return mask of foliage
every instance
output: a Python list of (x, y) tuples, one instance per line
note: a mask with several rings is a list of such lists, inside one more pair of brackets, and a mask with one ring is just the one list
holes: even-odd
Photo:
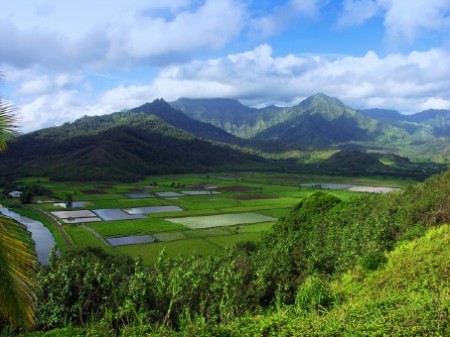
[(52, 261), (49, 267), (43, 268), (39, 275), (39, 286), (37, 297), (39, 305), (36, 314), (37, 323), (40, 327), (45, 329), (65, 326), (67, 324), (84, 324), (92, 320), (99, 320), (110, 309), (117, 309), (125, 295), (126, 282), (132, 270), (132, 264), (129, 258), (111, 256), (96, 248), (89, 248), (84, 250), (68, 252), (62, 259)]
[[(34, 321), (34, 294), (35, 278), (34, 269), (36, 261), (36, 257), (34, 253), (32, 241), (24, 226), (9, 218), (0, 215), (0, 323), (5, 320), (14, 326), (22, 326), (29, 327), (33, 325)], [(4, 99), (0, 97), (0, 152), (6, 149), (7, 143), (11, 141), (16, 134), (16, 127), (15, 123), (16, 117), (13, 112), (13, 108)]]
[(35, 255), (33, 249), (33, 244), (29, 234), (24, 226), (7, 217), (0, 216), (0, 316), (15, 325), (20, 325), (31, 326), (34, 322), (34, 297), (35, 277), (34, 273), (35, 263)]
[(449, 173), (443, 173), (402, 193), (387, 195), (368, 195), (342, 200), (323, 192), (313, 194), (296, 205), (255, 245), (243, 244), (220, 255), (202, 257), (194, 255), (170, 257), (163, 253), (152, 267), (145, 267), (139, 259), (133, 262), (108, 255), (97, 250), (74, 252), (64, 256), (41, 274), (41, 290), (39, 294), (39, 321), (42, 328), (61, 327), (69, 324), (85, 326), (84, 333), (165, 336), (320, 336), (365, 335), (384, 336), (446, 335), (450, 332), (448, 271), (450, 267), (450, 227), (446, 223)]
[(297, 291), (295, 299), (295, 308), (299, 311), (303, 310), (306, 311), (310, 311), (322, 309), (326, 309), (332, 306), (334, 299), (333, 294), (329, 285), (316, 275), (310, 275), (306, 279)]

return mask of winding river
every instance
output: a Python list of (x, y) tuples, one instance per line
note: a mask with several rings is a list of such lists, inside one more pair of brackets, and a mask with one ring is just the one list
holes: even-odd
[(28, 230), (31, 234), (32, 238), (35, 243), (35, 249), (39, 262), (43, 265), (48, 265), (51, 250), (55, 245), (55, 241), (50, 231), (40, 222), (20, 215), (11, 211), (4, 207), (0, 207), (0, 212), (4, 215), (12, 218), (26, 226)]

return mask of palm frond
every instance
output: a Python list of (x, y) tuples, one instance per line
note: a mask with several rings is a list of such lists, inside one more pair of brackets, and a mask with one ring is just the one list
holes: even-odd
[(0, 315), (9, 321), (14, 325), (20, 325), (31, 326), (34, 322), (34, 288), (36, 283), (35, 272), (35, 264), (36, 259), (30, 234), (26, 230), (24, 226), (7, 217), (0, 216)]
[[(17, 134), (17, 128), (16, 124), (17, 120), (17, 116), (15, 112), (15, 108), (4, 99), (0, 96), (0, 151), (6, 150), (7, 143), (14, 139)], [(0, 85), (2, 81), (2, 75), (0, 72)]]

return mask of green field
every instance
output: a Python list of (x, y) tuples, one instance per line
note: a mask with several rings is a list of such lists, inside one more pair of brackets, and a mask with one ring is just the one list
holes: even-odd
[[(56, 225), (47, 221), (46, 225), (57, 235), (57, 244), (62, 251), (68, 250), (68, 242), (74, 247), (96, 246), (116, 254), (127, 254), (134, 257), (141, 256), (147, 264), (153, 263), (163, 248), (169, 256), (197, 253), (203, 255), (220, 253), (226, 247), (244, 241), (258, 241), (263, 231), (269, 230), (276, 219), (285, 215), (290, 208), (304, 198), (317, 191), (317, 189), (301, 187), (298, 185), (314, 182), (394, 187), (405, 188), (410, 181), (367, 178), (325, 177), (293, 174), (259, 173), (219, 173), (206, 175), (194, 174), (159, 176), (149, 177), (145, 180), (129, 184), (103, 183), (52, 182), (44, 178), (26, 178), (25, 183), (39, 183), (53, 191), (53, 196), (39, 197), (40, 201), (50, 200), (62, 202), (67, 194), (73, 194), (73, 201), (85, 201), (89, 202), (85, 207), (77, 208), (90, 210), (110, 208), (123, 209), (134, 207), (157, 206), (178, 206), (182, 208), (182, 212), (155, 213), (139, 219), (85, 223), (78, 225), (62, 225), (56, 232)], [(132, 235), (151, 235), (156, 239), (155, 243), (142, 244), (114, 247), (105, 242), (106, 238)], [(156, 192), (171, 192), (194, 191), (213, 187), (216, 193), (209, 193), (201, 195), (185, 195), (175, 198), (166, 198), (155, 195)], [(40, 211), (49, 212), (64, 209), (50, 202), (33, 205)], [(343, 200), (361, 193), (336, 190), (327, 191)], [(146, 192), (153, 195), (148, 198), (129, 198), (124, 194)]]

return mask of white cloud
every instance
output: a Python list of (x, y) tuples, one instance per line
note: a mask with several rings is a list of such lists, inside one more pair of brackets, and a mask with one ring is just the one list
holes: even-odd
[(417, 0), (413, 1), (407, 0), (378, 0), (382, 6), (386, 9), (385, 24), (388, 37), (391, 43), (402, 41), (409, 43), (419, 36), (422, 32), (433, 31), (438, 32), (445, 29), (447, 32), (450, 27), (450, 0)]
[(0, 14), (0, 38), (3, 42), (0, 46), (0, 59), (3, 64), (19, 67), (27, 67), (39, 65), (54, 69), (81, 69), (117, 67), (149, 62), (157, 65), (170, 63), (174, 59), (186, 58), (187, 55), (195, 55), (203, 50), (208, 50), (224, 46), (240, 32), (244, 23), (245, 9), (237, 0), (206, 0), (200, 3), (184, 0), (175, 0), (158, 2), (141, 0), (133, 2), (133, 7), (121, 1), (101, 0), (94, 2), (83, 0), (75, 2), (52, 2), (48, 5), (31, 1), (10, 2), (4, 5)]
[[(251, 51), (211, 60), (192, 62), (183, 66), (173, 66), (163, 71), (155, 82), (153, 92), (161, 93), (164, 98), (173, 99), (181, 96), (196, 97), (233, 97), (241, 99), (244, 103), (258, 105), (275, 103), (286, 105), (318, 92), (323, 92), (335, 96), (356, 107), (381, 107), (397, 108), (406, 112), (419, 111), (427, 103), (439, 102), (438, 107), (442, 108), (450, 99), (450, 53), (436, 48), (425, 52), (414, 52), (407, 54), (392, 54), (385, 57), (380, 57), (372, 51), (361, 57), (346, 56), (331, 60), (320, 56), (298, 56), (290, 55), (275, 58), (269, 45), (262, 45)], [(374, 106), (375, 102), (384, 104)]]
[(411, 44), (416, 39), (422, 35), (431, 32), (444, 35), (449, 32), (450, 24), (450, 0), (344, 0), (343, 11), (337, 22), (337, 26), (343, 28), (361, 24), (370, 19), (380, 12), (384, 14), (384, 23), (387, 39), (391, 47), (398, 48), (399, 46)]
[(379, 5), (376, 0), (345, 0), (344, 3), (343, 13), (339, 18), (337, 24), (338, 27), (343, 28), (352, 27), (352, 26), (361, 24), (376, 15), (379, 9)]
[(49, 75), (36, 76), (24, 81), (20, 84), (19, 93), (26, 95), (41, 95), (46, 93), (50, 91), (59, 90), (63, 89), (82, 80), (82, 76), (79, 74), (60, 74), (53, 77), (47, 76)]
[(118, 25), (109, 31), (110, 40), (114, 42), (114, 49), (128, 57), (142, 59), (186, 51), (192, 51), (199, 48), (215, 48), (223, 46), (241, 31), (243, 24), (244, 9), (233, 1), (227, 0), (209, 0), (196, 10), (179, 13), (172, 21), (159, 17), (149, 17), (141, 16), (128, 20), (126, 26)]
[[(421, 111), (430, 108), (443, 108), (450, 109), (450, 52), (438, 49), (404, 54), (390, 54), (382, 58), (372, 51), (361, 57), (346, 56), (330, 59), (323, 56), (304, 56), (288, 55), (281, 57), (274, 57), (270, 46), (264, 44), (250, 51), (202, 61), (194, 61), (183, 65), (166, 67), (152, 83), (144, 85), (121, 85), (91, 98), (86, 98), (87, 94), (82, 87), (70, 90), (64, 86), (37, 97), (33, 97), (21, 106), (25, 131), (62, 123), (87, 115), (99, 115), (134, 107), (161, 97), (169, 101), (182, 97), (221, 97), (236, 98), (245, 104), (256, 106), (275, 104), (282, 106), (295, 104), (310, 95), (320, 92), (337, 97), (347, 104), (356, 108), (390, 108), (409, 113)], [(46, 79), (52, 83), (58, 83), (58, 77)]]
[(320, 6), (326, 3), (328, 1), (320, 0), (289, 0), (288, 2), (280, 6), (274, 8), (273, 12), (261, 17), (255, 18), (252, 21), (252, 28), (258, 35), (267, 36), (276, 35), (287, 26), (297, 19), (303, 17), (313, 17), (318, 13)]

